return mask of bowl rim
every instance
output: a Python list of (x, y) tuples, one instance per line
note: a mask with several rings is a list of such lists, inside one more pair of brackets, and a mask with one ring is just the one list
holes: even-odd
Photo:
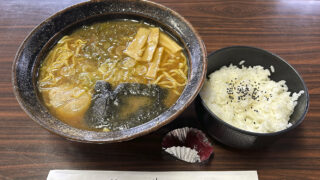
[[(157, 124), (143, 128), (137, 132), (133, 129), (143, 125), (149, 122), (147, 122), (142, 124), (128, 129), (126, 130), (131, 130), (130, 135), (124, 135), (113, 138), (105, 136), (104, 138), (94, 139), (81, 138), (65, 133), (60, 130), (55, 129), (45, 125), (41, 120), (34, 115), (25, 107), (23, 98), (21, 96), (17, 85), (16, 70), (21, 54), (26, 45), (26, 43), (37, 30), (48, 21), (63, 13), (67, 12), (72, 9), (76, 7), (94, 3), (104, 2), (105, 0), (91, 0), (83, 2), (74, 4), (56, 12), (51, 15), (40, 23), (35, 26), (25, 38), (21, 43), (15, 55), (14, 60), (12, 66), (12, 73), (11, 80), (14, 94), (20, 106), (23, 110), (29, 117), (43, 128), (54, 134), (58, 135), (69, 140), (80, 142), (91, 143), (109, 143), (127, 141), (153, 132), (167, 124), (171, 122), (176, 118), (192, 103), (199, 93), (203, 85), (206, 76), (207, 66), (207, 53), (206, 48), (201, 37), (197, 31), (190, 22), (177, 12), (168, 7), (158, 3), (146, 0), (121, 0), (121, 2), (136, 2), (143, 3), (159, 8), (163, 10), (168, 11), (186, 24), (190, 29), (199, 43), (199, 52), (203, 57), (203, 62), (202, 66), (203, 70), (200, 74), (199, 83), (198, 83), (193, 95), (189, 97), (182, 107), (178, 110), (170, 115), (165, 120), (154, 123)], [(67, 127), (76, 128), (69, 125), (63, 122)], [(109, 132), (96, 132), (99, 133), (106, 134)], [(88, 132), (88, 130), (84, 130), (80, 129), (82, 131)], [(137, 14), (136, 14), (138, 16), (142, 16)]]
[(254, 49), (260, 51), (260, 52), (269, 54), (273, 56), (277, 59), (283, 62), (293, 70), (300, 80), (304, 88), (303, 90), (306, 95), (306, 105), (304, 111), (302, 115), (296, 123), (289, 127), (279, 131), (269, 133), (265, 133), (253, 132), (241, 129), (234, 126), (224, 121), (211, 111), (203, 100), (201, 96), (201, 93), (199, 93), (199, 98), (200, 96), (201, 103), (205, 108), (208, 113), (212, 116), (220, 123), (221, 123), (231, 129), (247, 135), (261, 137), (275, 136), (286, 133), (287, 132), (293, 129), (294, 129), (302, 123), (308, 111), (309, 107), (309, 94), (308, 89), (304, 81), (300, 75), (295, 68), (289, 64), (289, 63), (279, 56), (269, 51), (259, 48), (251, 46), (237, 45), (233, 45), (235, 46), (230, 46), (219, 49), (210, 53), (208, 56), (207, 60), (210, 61), (210, 57), (214, 56), (216, 53), (230, 49), (239, 49), (237, 48)]

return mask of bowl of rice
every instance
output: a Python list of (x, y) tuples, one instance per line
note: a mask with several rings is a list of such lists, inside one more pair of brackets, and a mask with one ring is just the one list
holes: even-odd
[(309, 97), (308, 90), (303, 80), (296, 70), (288, 63), (280, 57), (265, 50), (253, 47), (241, 46), (233, 46), (224, 48), (214, 52), (208, 56), (208, 61), (207, 78), (196, 101), (196, 108), (199, 118), (207, 132), (218, 141), (228, 146), (242, 149), (266, 147), (284, 134), (294, 129), (301, 124), (305, 117), (309, 106)]

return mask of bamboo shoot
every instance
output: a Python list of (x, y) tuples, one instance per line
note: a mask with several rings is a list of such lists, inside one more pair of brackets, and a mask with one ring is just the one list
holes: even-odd
[(148, 38), (147, 44), (147, 48), (146, 48), (142, 57), (143, 62), (144, 61), (148, 61), (149, 62), (151, 61), (158, 44), (159, 38), (159, 28), (150, 28), (151, 31)]
[(159, 46), (165, 47), (165, 48), (173, 54), (177, 53), (179, 51), (183, 49), (174, 41), (167, 35), (161, 32), (160, 31), (159, 42)]
[(146, 75), (146, 77), (154, 79), (156, 76), (157, 72), (159, 68), (159, 66), (163, 52), (164, 47), (160, 47), (156, 49), (153, 59), (149, 67), (148, 71)]
[(139, 28), (137, 34), (136, 34), (134, 39), (133, 40), (128, 46), (126, 50), (123, 52), (127, 55), (137, 60), (141, 60), (141, 56), (142, 56), (144, 51), (144, 47), (148, 38), (150, 31), (149, 29), (143, 28)]

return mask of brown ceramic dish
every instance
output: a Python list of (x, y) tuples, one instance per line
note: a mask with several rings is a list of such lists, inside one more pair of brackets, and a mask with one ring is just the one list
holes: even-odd
[[(156, 130), (174, 119), (191, 103), (198, 93), (203, 83), (206, 72), (206, 52), (202, 41), (189, 22), (172, 10), (156, 3), (145, 1), (123, 0), (112, 0), (110, 1), (91, 1), (75, 5), (57, 13), (36, 27), (29, 35), (22, 44), (16, 55), (13, 65), (13, 72), (12, 77), (14, 92), (19, 103), (24, 110), (32, 119), (43, 127), (52, 132), (68, 139), (82, 142), (101, 143), (119, 142), (132, 139)], [(60, 121), (51, 115), (42, 103), (39, 97), (36, 86), (37, 74), (39, 65), (50, 48), (64, 35), (83, 24), (98, 21), (107, 21), (113, 19), (131, 19), (142, 20), (155, 25), (159, 26), (176, 38), (185, 49), (188, 59), (189, 70), (188, 75), (188, 83), (180, 97), (173, 106), (156, 118), (146, 123), (127, 130), (108, 132), (98, 132), (82, 130), (72, 127)]]

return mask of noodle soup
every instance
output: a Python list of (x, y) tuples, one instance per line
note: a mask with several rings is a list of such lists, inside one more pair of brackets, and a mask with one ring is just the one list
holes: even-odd
[(168, 35), (160, 29), (146, 23), (127, 20), (118, 20), (89, 25), (85, 25), (59, 40), (46, 57), (40, 67), (37, 86), (39, 91), (46, 106), (52, 114), (62, 121), (76, 128), (100, 131), (108, 131), (126, 129), (142, 124), (158, 116), (176, 102), (183, 90), (187, 82), (187, 61), (182, 48)]

